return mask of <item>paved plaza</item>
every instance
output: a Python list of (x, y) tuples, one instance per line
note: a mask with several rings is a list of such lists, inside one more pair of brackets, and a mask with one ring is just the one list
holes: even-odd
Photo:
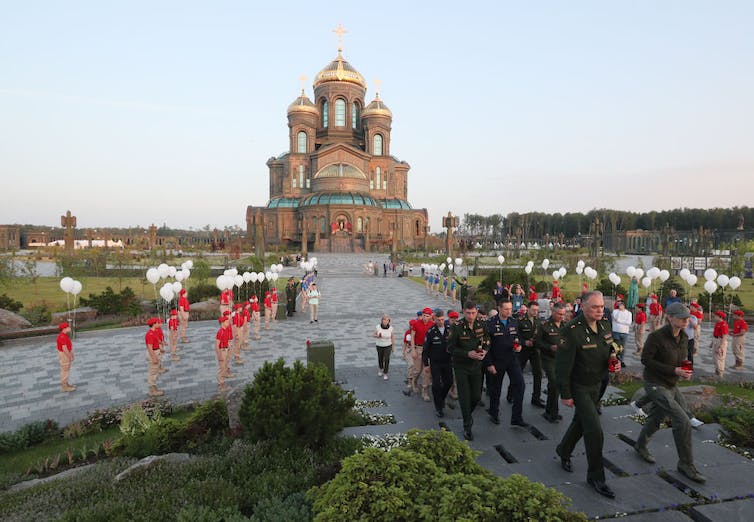
[[(746, 514), (754, 507), (754, 463), (712, 442), (720, 427), (709, 424), (694, 432), (696, 464), (709, 480), (703, 487), (689, 481), (675, 472), (676, 456), (671, 431), (662, 429), (649, 445), (658, 462), (652, 466), (637, 458), (630, 444), (637, 436), (641, 426), (630, 418), (629, 406), (605, 407), (603, 417), (608, 482), (618, 495), (613, 502), (596, 494), (585, 484), (586, 464), (582, 442), (573, 457), (575, 474), (562, 471), (553, 451), (573, 413), (561, 406), (564, 422), (552, 425), (541, 418), (541, 411), (529, 405), (531, 377), (527, 372), (524, 419), (533, 425), (529, 430), (509, 427), (509, 413), (504, 402), (499, 427), (490, 423), (480, 407), (475, 414), (475, 440), (470, 444), (482, 453), (480, 463), (501, 477), (519, 473), (558, 489), (574, 500), (574, 508), (598, 518), (628, 512), (630, 520), (691, 520), (675, 508), (689, 505), (694, 520), (751, 520)], [(238, 378), (230, 382), (232, 386), (244, 385), (264, 362), (282, 357), (288, 362), (306, 359), (306, 340), (330, 339), (334, 342), (337, 378), (361, 400), (384, 400), (388, 405), (372, 411), (393, 413), (398, 424), (349, 428), (347, 433), (400, 433), (412, 428), (447, 428), (462, 436), (460, 410), (446, 409), (446, 417), (438, 420), (430, 403), (400, 394), (407, 369), (398, 344), (392, 359), (389, 382), (376, 376), (376, 353), (371, 333), (384, 312), (392, 316), (398, 340), (416, 311), (426, 306), (450, 309), (450, 303), (428, 296), (423, 286), (403, 278), (368, 275), (361, 269), (371, 258), (381, 265), (385, 256), (319, 254), (318, 286), (322, 294), (318, 324), (310, 324), (308, 315), (298, 311), (295, 317), (275, 322), (269, 330), (261, 330), (262, 340), (252, 343), (252, 352), (242, 352), (247, 364), (233, 367)], [(59, 370), (53, 336), (5, 342), (0, 348), (0, 431), (8, 431), (32, 421), (50, 418), (64, 425), (97, 409), (127, 404), (147, 398), (144, 327), (80, 333), (74, 341), (75, 359), (70, 380), (79, 390), (67, 395), (59, 391)], [(217, 321), (190, 323), (189, 332), (190, 343), (181, 345), (181, 361), (163, 360), (169, 371), (158, 379), (167, 399), (175, 403), (208, 399), (217, 393), (214, 341)], [(711, 374), (714, 365), (708, 348), (711, 332), (705, 330), (695, 369), (699, 374)], [(743, 372), (726, 372), (726, 379), (754, 380), (751, 351)], [(631, 367), (640, 367), (630, 340), (625, 361)], [(298, 269), (286, 268), (281, 277), (302, 275)], [(734, 362), (729, 348), (728, 367)]]

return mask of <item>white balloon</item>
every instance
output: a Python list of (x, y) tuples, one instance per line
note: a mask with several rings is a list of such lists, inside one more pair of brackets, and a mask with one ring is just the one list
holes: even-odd
[(306, 262), (302, 260), (299, 265), (301, 269), (305, 269)]
[(559, 270), (560, 276), (562, 278), (566, 276), (567, 271), (565, 267), (561, 267)]
[(446, 262), (449, 266), (452, 262), (452, 258), (451, 257), (448, 257), (446, 258)]
[(175, 294), (179, 294), (182, 288), (182, 284), (179, 282), (177, 281), (172, 283), (172, 289), (174, 293)]
[(444, 270), (446, 266), (445, 263), (441, 263), (439, 266), (439, 270), (442, 271)]
[(190, 269), (186, 268), (184, 268), (183, 270), (182, 268), (183, 279), (186, 280), (190, 277)]
[(268, 281), (271, 280), (272, 276), (272, 272), (268, 271), (264, 273), (265, 277)]
[(497, 256), (497, 260), (499, 264), (503, 264), (505, 260), (505, 258), (502, 254)]
[(74, 280), (72, 286), (71, 292), (74, 296), (79, 295), (82, 290), (82, 283), (77, 280)]
[(169, 269), (168, 265), (164, 263), (161, 263), (157, 268), (159, 275), (161, 279), (165, 279), (168, 275)]
[(169, 267), (168, 268), (168, 276), (171, 277), (175, 277), (177, 270), (175, 267), (171, 266)]
[(257, 279), (260, 283), (264, 281), (265, 277), (265, 274), (262, 272), (258, 272), (257, 275)]
[(712, 280), (707, 280), (704, 285), (704, 290), (711, 294), (715, 292), (717, 289), (717, 284)]
[(448, 268), (451, 272), (453, 270), (453, 266), (455, 266), (451, 263), (452, 264), (448, 264)]
[(251, 281), (251, 273), (247, 271), (242, 274), (243, 281), (247, 283)]
[(186, 268), (190, 270), (193, 269), (193, 260), (188, 259), (190, 260), (186, 261)]
[(231, 275), (231, 270), (229, 269), (225, 269), (223, 272), (224, 277), (225, 276), (227, 276)]
[(160, 277), (160, 275), (157, 269), (155, 268), (151, 268), (147, 270), (146, 274), (146, 278), (150, 283), (155, 284), (159, 281)]
[(216, 285), (218, 289), (222, 291), (226, 289), (225, 284), (225, 280), (226, 276), (225, 275), (221, 275), (216, 278)]
[(704, 278), (708, 281), (713, 281), (717, 278), (717, 273), (714, 269), (710, 268), (704, 271)]
[(556, 270), (552, 272), (552, 278), (556, 281), (558, 280), (560, 276), (560, 272)]
[(639, 280), (644, 276), (644, 270), (640, 268), (637, 268), (636, 267), (634, 276)]
[(543, 259), (541, 266), (545, 271), (549, 266), (550, 262), (548, 258)]
[(648, 288), (650, 285), (651, 287), (651, 279), (648, 277), (644, 277), (642, 280), (642, 285), (646, 288)]
[(279, 273), (276, 272), (272, 274), (272, 280), (273, 282), (277, 281), (279, 277)]
[(528, 265), (524, 269), (527, 274), (531, 274), (532, 270), (532, 267)]
[(235, 276), (229, 275), (230, 276), (225, 276), (225, 287), (226, 289), (230, 289), (232, 290), (235, 284)]
[(730, 280), (728, 276), (724, 274), (720, 274), (717, 278), (717, 282), (720, 286), (724, 288), (729, 284)]
[(534, 264), (534, 262), (530, 260), (530, 261), (527, 262), (527, 266), (529, 266), (533, 268)]
[(252, 283), (256, 283), (258, 279), (258, 274), (254, 272), (250, 273), (250, 280)]
[(670, 274), (668, 270), (662, 269), (659, 274), (659, 279), (663, 282), (665, 282), (670, 276)]
[(71, 293), (71, 291), (73, 287), (73, 282), (74, 280), (70, 277), (65, 277), (61, 279), (60, 284), (60, 288), (66, 293)]
[(636, 268), (633, 266), (628, 266), (626, 270), (626, 275), (630, 278), (634, 277), (635, 276)]
[(160, 296), (167, 302), (171, 301), (174, 297), (174, 293), (171, 286), (163, 286), (160, 290)]
[(646, 274), (650, 279), (654, 279), (658, 277), (660, 272), (659, 268), (655, 267), (651, 267), (646, 273)]
[(682, 280), (686, 281), (686, 280), (690, 274), (690, 272), (688, 269), (684, 268), (685, 269), (681, 269), (679, 273), (679, 278), (680, 276)]
[(582, 260), (578, 260), (577, 265), (577, 267), (581, 267), (583, 269), (584, 265), (585, 267), (585, 262)]
[(579, 276), (580, 275), (583, 273), (583, 267), (581, 266), (577, 266), (576, 268), (576, 272)]
[(233, 277), (234, 285), (237, 287), (243, 286), (244, 280), (242, 275), (236, 275)]
[(694, 286), (697, 283), (698, 279), (696, 275), (694, 274), (690, 274), (687, 278), (686, 280), (687, 282), (690, 286)]
[(461, 266), (463, 263), (463, 259), (459, 257), (460, 258), (456, 258), (455, 261), (456, 266)]
[(729, 285), (732, 290), (736, 290), (741, 284), (741, 280), (738, 276), (734, 276), (729, 279)]
[(184, 275), (183, 270), (179, 270), (181, 271), (176, 271), (175, 277), (176, 281), (180, 282), (181, 281), (184, 279)]

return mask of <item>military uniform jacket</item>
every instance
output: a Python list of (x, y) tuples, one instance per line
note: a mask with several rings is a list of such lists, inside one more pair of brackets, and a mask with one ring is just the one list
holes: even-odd
[(685, 332), (681, 329), (678, 338), (673, 337), (671, 325), (666, 325), (648, 335), (642, 353), (641, 361), (644, 366), (643, 376), (645, 381), (668, 388), (672, 388), (676, 386), (679, 377), (675, 373), (675, 367), (682, 367), (682, 361), (686, 359), (688, 352), (688, 338)]
[(286, 301), (291, 302), (295, 301), (296, 295), (296, 288), (298, 284), (299, 283), (295, 283), (291, 285), (287, 285), (285, 290), (286, 292)]
[(599, 385), (607, 369), (610, 354), (614, 351), (611, 325), (607, 320), (603, 319), (597, 322), (596, 327), (597, 331), (593, 331), (587, 324), (586, 319), (582, 315), (565, 324), (561, 330), (561, 342), (556, 354), (556, 371), (560, 395), (562, 399), (572, 399), (572, 384), (578, 384), (584, 386), (590, 386)]
[(523, 351), (524, 350), (532, 350), (535, 348), (535, 344), (531, 347), (527, 347), (523, 341), (530, 340), (536, 343), (541, 324), (538, 318), (531, 318), (528, 315), (519, 321), (519, 332)]
[(448, 339), (448, 349), (451, 355), (454, 366), (472, 369), (476, 367), (481, 371), (481, 362), (468, 357), (468, 351), (480, 349), (489, 350), (489, 337), (486, 326), (481, 320), (476, 319), (471, 326), (463, 317), (451, 330)]
[(550, 318), (543, 322), (535, 339), (535, 346), (541, 353), (543, 357), (554, 358), (556, 357), (556, 351), (552, 351), (551, 346), (559, 347), (561, 344), (561, 328), (556, 325), (554, 321)]
[(506, 363), (510, 362), (514, 356), (513, 344), (516, 339), (520, 341), (519, 322), (512, 316), (508, 318), (504, 325), (497, 315), (489, 319), (487, 325), (488, 331), (490, 338), (490, 349), (485, 358), (484, 362), (485, 366), (490, 366), (497, 362)]
[(423, 366), (436, 365), (442, 365), (449, 366), (451, 363), (451, 355), (448, 349), (448, 339), (450, 335), (450, 329), (446, 326), (442, 333), (435, 323), (428, 331), (426, 335), (422, 353)]

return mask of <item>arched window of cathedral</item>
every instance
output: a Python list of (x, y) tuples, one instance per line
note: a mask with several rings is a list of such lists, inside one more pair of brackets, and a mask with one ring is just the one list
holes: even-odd
[(383, 138), (381, 134), (376, 134), (373, 139), (373, 149), (372, 153), (376, 156), (381, 156), (383, 153)]
[(383, 185), (382, 187), (385, 191), (387, 188), (387, 181), (388, 175), (386, 172), (385, 175), (383, 177)]
[(362, 233), (363, 229), (363, 221), (361, 217), (358, 217), (357, 220), (356, 232), (358, 233)]
[(299, 131), (297, 137), (297, 153), (307, 153), (307, 134), (303, 131)]
[(376, 181), (375, 185), (377, 189), (379, 189), (381, 184), (381, 171), (380, 167), (377, 167), (376, 170)]
[(320, 217), (320, 233), (325, 233), (326, 231), (326, 222), (324, 217)]
[(360, 107), (358, 103), (359, 102), (353, 102), (352, 105), (352, 129), (357, 129), (360, 115)]
[(336, 127), (344, 127), (346, 124), (346, 106), (345, 102), (342, 98), (338, 98), (335, 102), (335, 123)]
[(420, 236), (420, 221), (418, 220), (416, 220), (415, 225), (415, 234), (416, 236)]
[(301, 165), (299, 167), (299, 186), (302, 188), (304, 188), (304, 167), (305, 166)]
[(295, 173), (296, 172), (292, 173), (292, 188), (297, 188), (297, 182)]
[(316, 216), (312, 216), (312, 232), (313, 230), (316, 234), (317, 228), (317, 222), (318, 220)]
[(329, 105), (327, 101), (328, 100), (323, 100), (322, 105), (322, 125), (325, 129), (326, 128), (328, 127), (329, 117)]

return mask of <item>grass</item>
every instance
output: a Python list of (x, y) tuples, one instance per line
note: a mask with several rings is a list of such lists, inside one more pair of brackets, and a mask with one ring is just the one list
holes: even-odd
[[(718, 395), (731, 395), (735, 397), (749, 401), (754, 401), (754, 389), (745, 387), (731, 383), (717, 383), (703, 382), (691, 380), (692, 381), (679, 381), (679, 387), (684, 387), (702, 385), (706, 385), (715, 387)], [(615, 384), (614, 386), (620, 389), (623, 395), (626, 399), (630, 400), (635, 392), (644, 385), (643, 380), (635, 380), (630, 382), (621, 384)]]

